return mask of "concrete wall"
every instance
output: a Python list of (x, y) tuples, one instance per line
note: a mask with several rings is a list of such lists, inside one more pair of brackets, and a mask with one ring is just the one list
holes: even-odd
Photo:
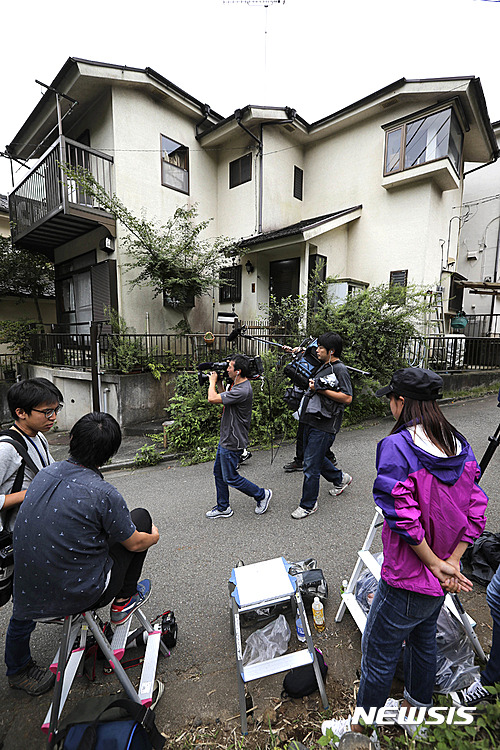
[[(121, 427), (125, 427), (150, 420), (166, 419), (165, 409), (174, 393), (175, 375), (168, 373), (162, 374), (160, 381), (155, 380), (150, 373), (133, 373), (125, 375), (111, 374), (106, 373), (101, 376), (101, 409), (106, 411), (116, 418)], [(93, 410), (91, 373), (87, 372), (57, 369), (36, 365), (23, 366), (23, 378), (44, 377), (50, 380), (59, 388), (64, 398), (64, 409), (58, 414), (57, 425), (62, 431), (70, 430), (73, 424), (83, 415)]]

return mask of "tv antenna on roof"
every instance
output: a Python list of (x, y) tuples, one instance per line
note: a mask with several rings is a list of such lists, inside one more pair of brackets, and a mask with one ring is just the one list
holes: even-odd
[(250, 6), (265, 7), (265, 18), (264, 41), (264, 80), (266, 79), (267, 63), (267, 10), (270, 5), (280, 4), (284, 5), (286, 0), (222, 0), (223, 4), (244, 4)]

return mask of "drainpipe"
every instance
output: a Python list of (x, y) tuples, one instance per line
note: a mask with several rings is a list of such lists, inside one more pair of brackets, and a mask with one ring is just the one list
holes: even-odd
[(263, 152), (263, 146), (262, 139), (256, 136), (247, 128), (241, 123), (242, 115), (242, 110), (238, 109), (233, 112), (238, 125), (253, 139), (257, 142), (258, 146), (259, 170), (258, 204), (258, 234), (262, 234), (262, 205), (263, 191), (262, 174)]
[(209, 115), (211, 111), (211, 107), (207, 104), (205, 103), (202, 107), (202, 114), (204, 115), (202, 119), (195, 125), (195, 136), (198, 140), (200, 134), (199, 130), (208, 118)]
[[(495, 284), (498, 279), (498, 272), (500, 249), (500, 222), (497, 235), (497, 243), (494, 268), (493, 281)], [(493, 330), (493, 319), (495, 307), (496, 294), (495, 296), (494, 292), (491, 296), (490, 320), (489, 335), (491, 335)], [(495, 326), (495, 332), (496, 330), (496, 324)]]
[(242, 123), (242, 109), (235, 110), (234, 116), (238, 125), (250, 136), (257, 142), (258, 146), (259, 170), (258, 205), (258, 234), (261, 234), (263, 229), (263, 127), (266, 125), (275, 125), (288, 124), (294, 121), (296, 115), (296, 111), (287, 107), (287, 112), (288, 118), (283, 120), (261, 123), (260, 130), (260, 139), (256, 136), (247, 128)]

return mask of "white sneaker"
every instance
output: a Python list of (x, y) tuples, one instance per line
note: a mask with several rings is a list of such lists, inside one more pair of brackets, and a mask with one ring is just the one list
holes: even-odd
[(347, 719), (335, 719), (323, 721), (321, 728), (322, 734), (325, 736), (329, 728), (338, 739), (331, 744), (335, 747), (338, 747), (338, 743), (342, 736), (346, 733), (350, 731), (351, 727), (351, 721), (352, 717), (350, 715)]
[(211, 510), (205, 513), (206, 518), (225, 518), (233, 516), (233, 511), (230, 506), (223, 510), (219, 510), (218, 506), (214, 506)]
[[(415, 723), (399, 722), (396, 717), (395, 723), (406, 731), (409, 737), (414, 738), (418, 736), (418, 738), (424, 738), (427, 734), (427, 727), (425, 726), (425, 722)], [(392, 698), (388, 698), (384, 706), (386, 708), (391, 708), (399, 711), (402, 706), (402, 702)]]
[(291, 517), (297, 520), (302, 519), (312, 514), (317, 511), (318, 506), (317, 501), (312, 509), (308, 510), (300, 506), (296, 510), (292, 512)]
[(338, 496), (351, 484), (352, 480), (352, 476), (344, 472), (343, 471), (342, 476), (341, 485), (333, 485), (332, 489), (328, 491), (331, 496)]
[(273, 494), (271, 489), (265, 489), (264, 494), (265, 492), (263, 500), (258, 501), (254, 510), (255, 514), (262, 515), (267, 511), (271, 499)]

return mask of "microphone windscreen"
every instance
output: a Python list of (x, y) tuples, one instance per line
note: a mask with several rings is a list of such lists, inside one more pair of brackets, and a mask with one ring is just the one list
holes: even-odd
[(234, 341), (239, 336), (241, 332), (243, 327), (236, 327), (227, 337), (227, 341), (228, 343)]

